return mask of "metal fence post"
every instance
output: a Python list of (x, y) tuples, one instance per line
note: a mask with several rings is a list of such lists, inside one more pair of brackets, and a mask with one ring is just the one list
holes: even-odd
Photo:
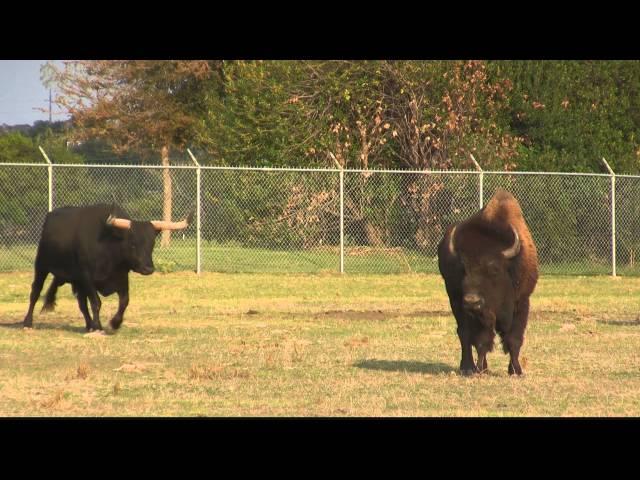
[(344, 171), (343, 166), (339, 163), (334, 155), (330, 151), (329, 154), (337, 166), (339, 170), (339, 184), (340, 206), (340, 273), (344, 275)]
[(187, 151), (196, 167), (196, 238), (196, 272), (199, 276), (201, 272), (201, 166), (191, 151), (187, 147)]
[(340, 178), (340, 273), (344, 275), (344, 171), (341, 167), (339, 174)]
[(476, 168), (479, 173), (479, 205), (481, 210), (483, 207), (483, 186), (484, 180), (483, 182), (484, 173), (478, 162), (476, 160), (474, 156), (470, 152), (470, 157)]
[(39, 149), (46, 161), (48, 165), (48, 211), (50, 212), (52, 211), (53, 203), (53, 165), (45, 152), (41, 146), (39, 146)]
[(603, 156), (602, 160), (609, 173), (611, 177), (611, 231), (612, 251), (611, 249), (612, 257), (612, 276), (616, 278), (616, 209), (615, 211), (616, 203), (615, 191), (616, 189), (616, 181), (615, 174), (604, 157)]

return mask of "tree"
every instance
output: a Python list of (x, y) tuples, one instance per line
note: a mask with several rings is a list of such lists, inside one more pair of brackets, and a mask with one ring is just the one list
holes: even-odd
[[(501, 112), (508, 106), (509, 83), (502, 79), (489, 79), (485, 62), (464, 61), (238, 61), (224, 63), (224, 95), (209, 95), (208, 131), (203, 141), (220, 163), (227, 164), (278, 166), (335, 166), (333, 158), (343, 167), (367, 170), (379, 168), (446, 169), (469, 166), (469, 152), (476, 153), (485, 166), (513, 169), (520, 139), (509, 132), (499, 120)], [(373, 245), (385, 243), (390, 234), (388, 223), (389, 213), (372, 208), (371, 201), (384, 195), (390, 210), (397, 201), (408, 202), (416, 212), (417, 236), (424, 237), (424, 232), (435, 231), (428, 222), (433, 222), (432, 203), (442, 203), (442, 185), (424, 181), (425, 175), (407, 176), (413, 180), (400, 185), (382, 184), (375, 175), (364, 172), (360, 176), (350, 175), (345, 200), (345, 215), (351, 235)], [(315, 195), (328, 201), (287, 202), (288, 211), (296, 207), (315, 218), (335, 196), (323, 190)]]
[[(71, 135), (74, 140), (84, 141), (97, 138), (108, 140), (117, 152), (122, 152), (135, 148), (160, 154), (162, 165), (166, 167), (170, 165), (170, 149), (183, 148), (195, 137), (202, 123), (204, 103), (203, 99), (217, 81), (218, 62), (200, 61), (133, 61), (65, 61), (60, 69), (55, 65), (48, 66), (47, 77), (58, 88), (55, 103), (71, 115), (73, 124)], [(163, 220), (172, 220), (172, 185), (169, 168), (163, 168)], [(161, 246), (169, 245), (170, 231), (163, 231)]]
[(220, 86), (211, 88), (206, 97), (206, 114), (204, 118), (204, 128), (197, 140), (198, 146), (208, 154), (201, 159), (202, 163), (214, 163), (220, 165), (285, 166), (307, 166), (310, 159), (305, 155), (305, 147), (314, 138), (309, 136), (305, 119), (298, 116), (297, 106), (291, 101), (292, 93), (307, 74), (301, 61), (224, 61), (217, 73)]
[(520, 169), (531, 170), (600, 172), (599, 159), (604, 155), (617, 173), (638, 173), (640, 166), (640, 62), (632, 61), (497, 61), (488, 63), (491, 78), (509, 78), (513, 86), (506, 115), (503, 120), (506, 127), (524, 139), (519, 157)]

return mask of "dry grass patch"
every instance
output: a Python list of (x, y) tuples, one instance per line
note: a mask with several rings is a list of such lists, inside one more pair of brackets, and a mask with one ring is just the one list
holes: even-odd
[(225, 366), (201, 365), (197, 365), (193, 364), (188, 371), (188, 380), (216, 380), (239, 379), (245, 379), (250, 378), (250, 374), (247, 370), (233, 367)]
[[(468, 378), (458, 375), (460, 349), (442, 280), (436, 275), (339, 275), (196, 274), (184, 273), (146, 276), (131, 275), (131, 303), (121, 329), (116, 334), (84, 336), (84, 321), (69, 288), (61, 288), (56, 312), (34, 316), (34, 329), (26, 333), (21, 328), (32, 279), (30, 273), (0, 274), (0, 415), (155, 416), (318, 416), (493, 416), (640, 415), (640, 278), (623, 278), (614, 282), (609, 277), (543, 277), (532, 297), (531, 317), (521, 358), (526, 377), (513, 379), (507, 375), (508, 355), (503, 355), (500, 342), (489, 356), (489, 374)], [(103, 299), (105, 321), (118, 309), (116, 296)]]
[(39, 401), (38, 404), (41, 408), (48, 409), (54, 409), (57, 407), (61, 406), (61, 404), (65, 398), (65, 391), (61, 389), (57, 389), (54, 393), (43, 400)]
[(365, 336), (360, 336), (358, 337), (354, 337), (344, 342), (344, 346), (353, 348), (356, 347), (367, 345), (369, 342), (369, 338)]
[(84, 380), (88, 378), (90, 371), (90, 367), (88, 363), (84, 362), (79, 364), (75, 370), (68, 374), (65, 378), (66, 381), (74, 380), (78, 379), (80, 380)]

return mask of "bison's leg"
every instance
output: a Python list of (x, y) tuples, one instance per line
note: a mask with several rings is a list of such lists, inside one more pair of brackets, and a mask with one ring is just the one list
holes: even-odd
[(514, 314), (514, 319), (512, 329), (504, 336), (503, 341), (504, 349), (510, 354), (510, 361), (508, 369), (508, 373), (511, 375), (515, 374), (522, 375), (522, 369), (519, 360), (519, 353), (524, 340), (524, 333), (527, 324), (529, 309), (529, 300), (525, 299), (519, 303)]
[(483, 347), (476, 347), (477, 352), (478, 356), (476, 364), (477, 372), (482, 373), (488, 370), (488, 365), (486, 357), (487, 355), (487, 349)]
[(486, 352), (485, 352), (481, 355), (482, 359), (482, 362), (480, 362), (480, 358), (477, 363), (477, 367), (480, 373), (482, 373), (488, 370), (488, 365), (486, 357)]
[(488, 366), (486, 357), (487, 353), (493, 350), (493, 346), (495, 334), (492, 329), (484, 328), (475, 334), (474, 342), (478, 355), (478, 359), (476, 364), (477, 370), (481, 373), (488, 370)]
[(511, 375), (515, 374), (522, 375), (523, 373), (521, 366), (519, 362), (519, 353), (522, 343), (515, 340), (510, 341), (511, 344), (509, 353), (510, 355), (510, 362), (508, 368), (508, 374)]
[(36, 267), (35, 271), (34, 280), (32, 286), (30, 297), (30, 302), (29, 306), (28, 311), (23, 321), (24, 328), (31, 328), (33, 321), (33, 311), (36, 303), (39, 298), (46, 278), (49, 273), (45, 270), (41, 270)]
[(474, 364), (472, 350), (471, 332), (468, 324), (464, 318), (457, 330), (461, 345), (461, 355), (460, 370), (462, 375), (472, 375), (478, 371)]
[(464, 311), (462, 307), (462, 295), (448, 291), (451, 308), (457, 323), (457, 332), (461, 346), (460, 374), (467, 376), (476, 373), (477, 369), (474, 363), (472, 351), (472, 334), (471, 327), (469, 323), (470, 319)]
[(117, 291), (119, 298), (119, 306), (117, 312), (111, 320), (110, 325), (114, 330), (119, 328), (121, 326), (123, 319), (123, 315), (128, 305), (129, 301), (129, 295), (128, 276), (124, 282), (123, 287)]
[(48, 290), (45, 298), (45, 302), (42, 308), (42, 311), (53, 311), (55, 308), (55, 301), (58, 287), (66, 283), (55, 276)]

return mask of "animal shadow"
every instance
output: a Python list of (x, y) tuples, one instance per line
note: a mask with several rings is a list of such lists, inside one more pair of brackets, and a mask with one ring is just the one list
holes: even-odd
[(428, 363), (417, 361), (389, 360), (367, 359), (355, 363), (354, 367), (372, 370), (393, 371), (401, 372), (418, 373), (435, 375), (445, 373), (456, 372), (457, 369), (449, 365), (440, 362)]
[(640, 326), (640, 318), (634, 318), (636, 319), (626, 320), (599, 320), (596, 322), (600, 323), (615, 326)]
[[(77, 333), (86, 333), (86, 329), (85, 326), (76, 326), (65, 324), (37, 323), (34, 322), (33, 330), (62, 330)], [(23, 324), (22, 320), (17, 322), (5, 323), (0, 322), (0, 328), (7, 328), (19, 330), (23, 329)]]

